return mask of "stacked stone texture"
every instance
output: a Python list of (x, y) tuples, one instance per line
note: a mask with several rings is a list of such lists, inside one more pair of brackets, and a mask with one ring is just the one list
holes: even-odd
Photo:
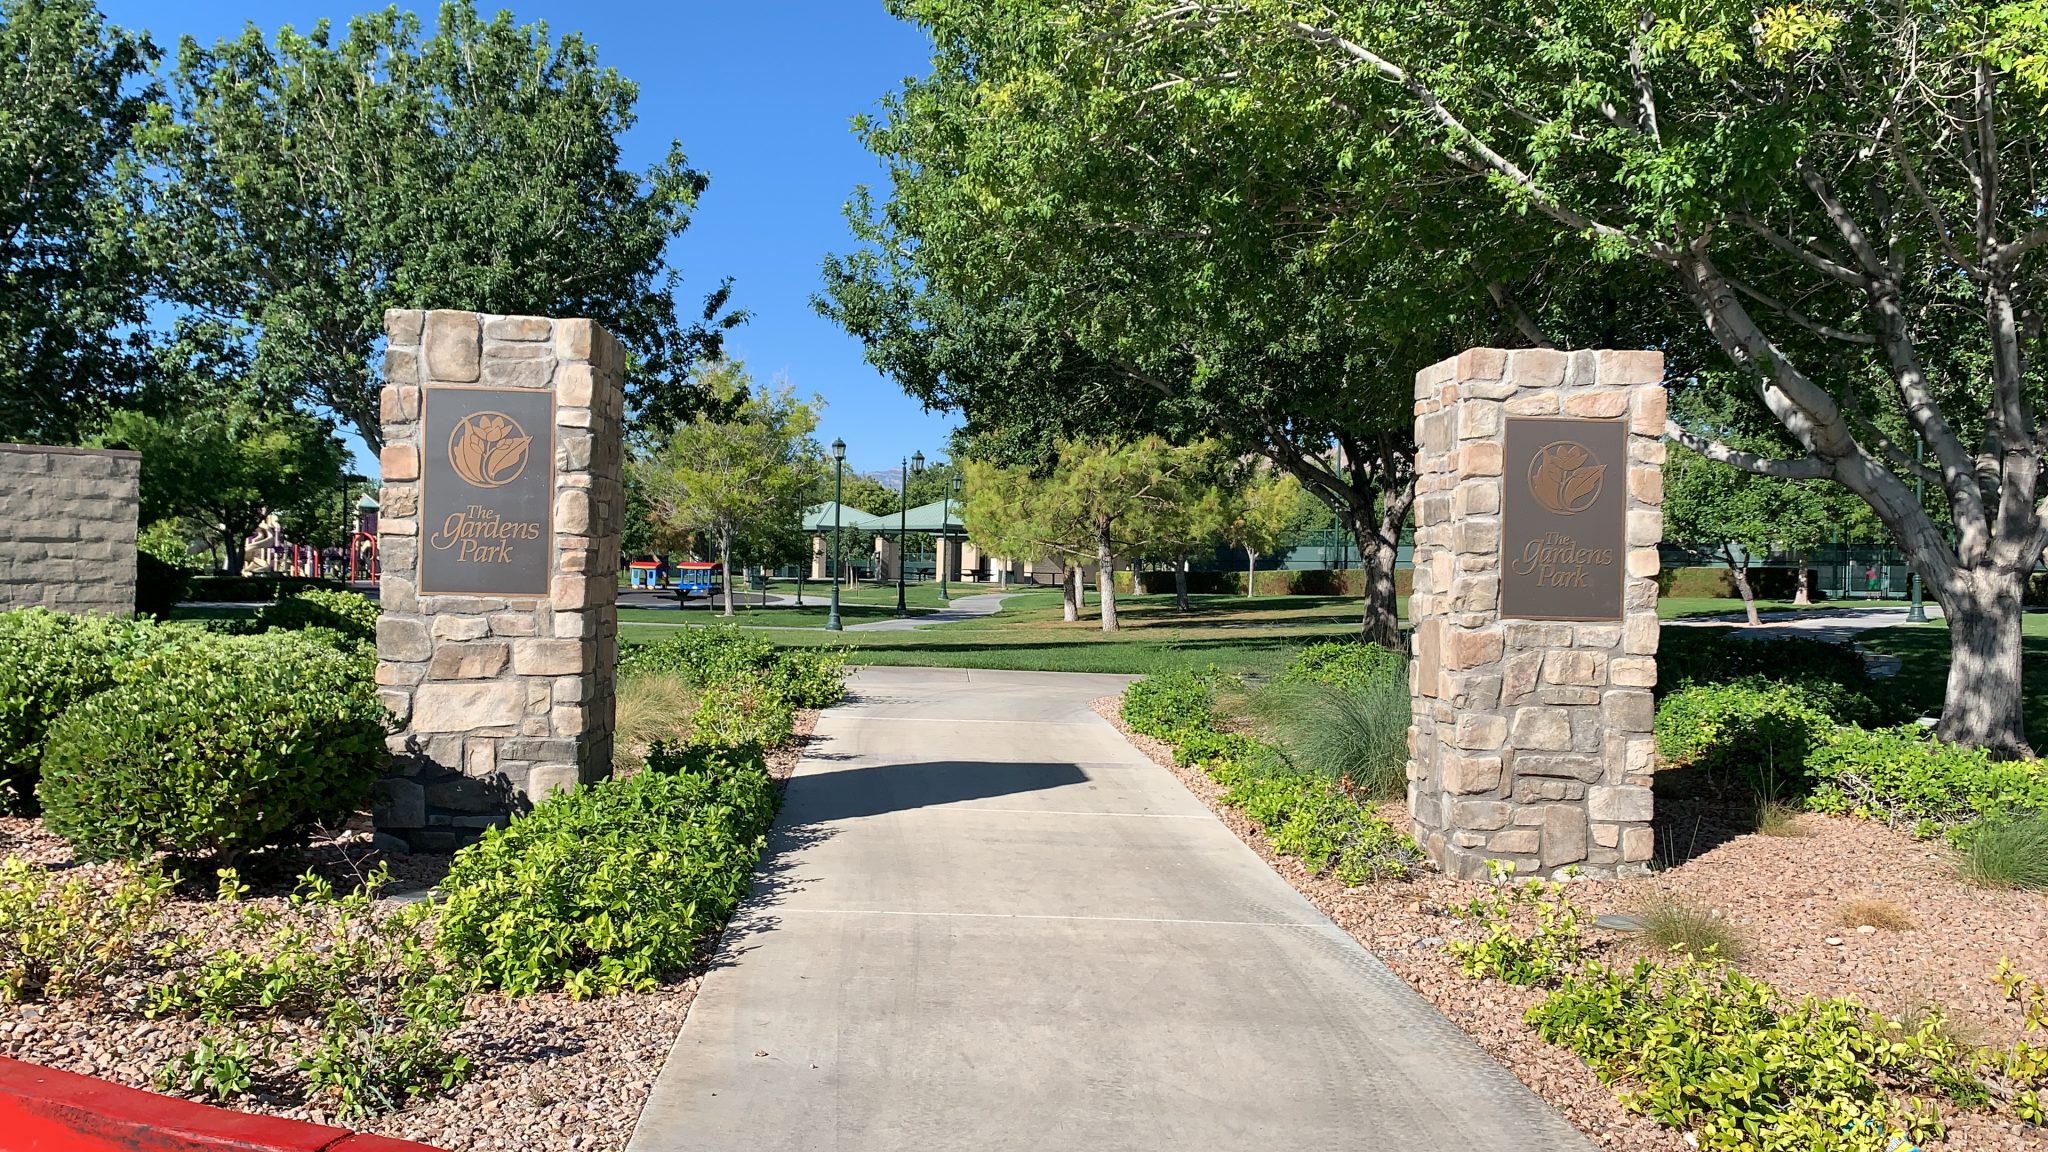
[(0, 443), (0, 610), (36, 606), (75, 614), (128, 615), (135, 611), (140, 456), (136, 453)]
[[(1418, 372), (1416, 388), (1417, 490), (1413, 593), (1408, 611), (1416, 629), (1408, 793), (1417, 841), (1444, 872), (1467, 878), (1484, 877), (1493, 861), (1512, 864), (1519, 875), (1556, 875), (1573, 866), (1586, 875), (1640, 874), (1652, 857), (1653, 687), (1656, 683), (1658, 546), (1662, 538), (1662, 476), (1666, 403), (1660, 352), (1513, 350), (1478, 348)], [(1508, 417), (1606, 417), (1628, 422), (1624, 611), (1620, 622), (1505, 621), (1500, 614), (1504, 434)]]
[[(623, 349), (613, 336), (590, 320), (488, 315), (461, 311), (394, 310), (387, 313), (386, 383), (382, 390), (382, 484), (379, 526), (382, 614), (378, 627), (379, 693), (403, 729), (391, 739), (394, 775), (381, 784), (376, 813), (378, 828), (426, 851), (450, 851), (555, 791), (607, 776), (612, 762), (620, 531), (623, 523)], [(554, 391), (553, 553), (548, 596), (420, 595), (422, 390), (441, 385)]]

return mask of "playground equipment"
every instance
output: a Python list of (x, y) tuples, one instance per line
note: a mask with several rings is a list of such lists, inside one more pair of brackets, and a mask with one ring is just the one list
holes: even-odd
[(707, 597), (714, 597), (722, 588), (722, 573), (716, 562), (684, 561), (674, 566), (676, 577), (676, 594), (679, 602), (686, 603), (693, 594), (701, 594)]
[(651, 559), (637, 559), (629, 562), (629, 585), (634, 588), (657, 588), (660, 565), (659, 561)]

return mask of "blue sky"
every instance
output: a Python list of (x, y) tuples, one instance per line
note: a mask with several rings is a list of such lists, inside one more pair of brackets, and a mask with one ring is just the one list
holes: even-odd
[[(694, 315), (704, 294), (727, 274), (736, 278), (735, 302), (754, 315), (728, 345), (760, 379), (783, 374), (801, 393), (819, 393), (828, 401), (819, 438), (844, 437), (851, 467), (865, 472), (888, 469), (913, 450), (940, 456), (957, 417), (928, 413), (863, 362), (858, 343), (810, 311), (823, 255), (850, 246), (841, 208), (855, 185), (881, 182), (880, 166), (852, 137), (848, 121), (929, 63), (922, 33), (889, 17), (878, 0), (759, 0), (753, 3), (521, 0), (516, 5), (479, 0), (485, 13), (509, 6), (521, 22), (544, 21), (555, 35), (576, 30), (597, 46), (602, 61), (641, 85), (640, 121), (624, 141), (627, 166), (643, 170), (679, 139), (694, 166), (710, 174), (712, 184), (689, 230), (672, 245), (670, 259), (685, 277), (678, 299), (684, 315)], [(269, 33), (285, 23), (305, 29), (324, 16), (342, 26), (351, 15), (381, 6), (374, 0), (101, 0), (102, 10), (118, 25), (148, 29), (168, 51), (183, 33), (208, 41), (235, 34), (252, 21)], [(431, 22), (438, 0), (409, 4)]]

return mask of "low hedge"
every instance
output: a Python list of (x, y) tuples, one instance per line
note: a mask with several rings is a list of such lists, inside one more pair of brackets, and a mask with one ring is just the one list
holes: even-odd
[(1213, 719), (1212, 689), (1207, 677), (1187, 669), (1177, 669), (1141, 678), (1128, 688), (1122, 698), (1121, 714), (1126, 724), (1137, 733), (1172, 742), (1181, 731), (1206, 728)]
[(323, 578), (262, 574), (240, 576), (214, 575), (199, 576), (192, 579), (188, 591), (188, 599), (203, 602), (275, 602), (308, 590), (344, 591), (342, 582)]
[(1348, 688), (1364, 688), (1395, 680), (1406, 682), (1408, 669), (1408, 655), (1384, 647), (1352, 641), (1316, 643), (1302, 650), (1283, 671), (1279, 678), (1281, 683), (1322, 683)]
[(339, 818), (362, 806), (385, 761), (387, 714), (361, 661), (299, 634), (231, 638), (186, 631), (182, 636), (117, 668), (115, 686), (73, 705), (49, 731), (38, 791), (48, 826), (88, 859), (139, 858), (156, 852), (227, 859), (244, 850), (300, 841), (313, 824)]
[(143, 622), (61, 614), (38, 607), (0, 613), (0, 808), (22, 810), (32, 806), (50, 727), (74, 704), (112, 686), (116, 669), (158, 642), (163, 630)]
[(447, 895), (436, 946), (490, 986), (517, 996), (559, 987), (577, 998), (646, 987), (690, 964), (743, 897), (775, 808), (775, 791), (759, 750), (655, 747), (640, 774), (556, 795), (459, 854), (442, 889)]
[(315, 628), (328, 629), (356, 643), (374, 646), (377, 623), (381, 610), (377, 602), (359, 593), (321, 588), (310, 588), (295, 593), (259, 610), (254, 619), (259, 630), (294, 631)]
[(1938, 741), (1926, 727), (1912, 725), (1873, 732), (1849, 726), (1835, 730), (1810, 753), (1807, 770), (1818, 783), (1807, 804), (1815, 810), (1874, 819), (1924, 836), (1946, 831), (1954, 839), (1967, 839), (1971, 827), (1983, 821), (2048, 813), (2048, 774), (2039, 761), (2001, 761), (1984, 750)]
[(1123, 694), (1122, 716), (1129, 728), (1173, 744), (1176, 763), (1198, 767), (1226, 788), (1221, 801), (1239, 809), (1264, 830), (1275, 851), (1297, 858), (1314, 872), (1326, 873), (1351, 886), (1379, 878), (1404, 877), (1423, 857), (1411, 839), (1375, 814), (1366, 802), (1339, 781), (1315, 772), (1291, 771), (1282, 756), (1250, 736), (1216, 730), (1212, 693), (1207, 679), (1185, 669), (1142, 678)]
[(1808, 757), (1836, 725), (1825, 698), (1801, 685), (1781, 684), (1753, 677), (1732, 684), (1687, 685), (1663, 698), (1653, 721), (1658, 754), (1666, 767), (1699, 769), (1742, 779), (1767, 796), (1790, 796), (1807, 792)]
[(674, 674), (700, 689), (729, 688), (750, 683), (761, 685), (781, 705), (791, 709), (824, 708), (843, 697), (843, 680), (847, 662), (845, 650), (813, 647), (780, 648), (756, 634), (726, 625), (682, 627), (660, 641), (631, 648), (620, 655), (620, 675)]

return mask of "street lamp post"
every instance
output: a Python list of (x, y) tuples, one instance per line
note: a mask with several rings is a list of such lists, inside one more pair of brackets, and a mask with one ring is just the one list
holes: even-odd
[(828, 566), (828, 573), (831, 577), (831, 598), (826, 630), (842, 631), (840, 611), (840, 563), (841, 551), (840, 528), (843, 469), (846, 447), (844, 439), (836, 439), (831, 446), (835, 463), (834, 514), (832, 541), (832, 552)]
[(936, 549), (936, 555), (940, 587), (940, 598), (942, 603), (951, 603), (947, 581), (947, 537), (950, 521), (950, 499), (959, 495), (962, 484), (961, 477), (954, 475), (942, 494), (942, 505), (941, 528)]
[(913, 474), (921, 474), (925, 465), (921, 450), (905, 461), (901, 474), (897, 572), (897, 587), (898, 597), (895, 615), (900, 618), (908, 617), (905, 579), (907, 554), (906, 542), (908, 485)]
[[(1910, 604), (1906, 619), (1910, 623), (1925, 623), (1928, 619), (1924, 608), (1922, 582), (1917, 568), (1909, 568)], [(1916, 468), (1914, 488), (1917, 504), (1924, 505), (1923, 480)], [(1916, 439), (1915, 450), (1916, 466), (1922, 462), (1924, 453), (1924, 440)]]

